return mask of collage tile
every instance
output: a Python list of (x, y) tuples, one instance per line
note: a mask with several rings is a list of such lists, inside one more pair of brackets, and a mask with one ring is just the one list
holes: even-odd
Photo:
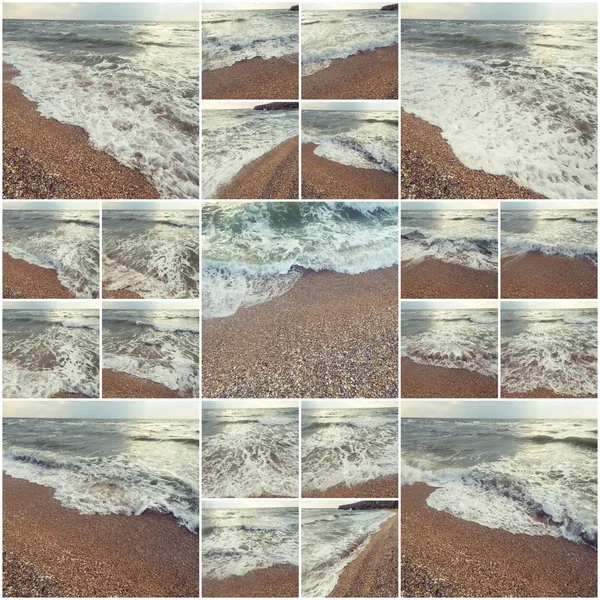
[(197, 598), (597, 597), (598, 438), (598, 323), (597, 4), (564, 2), (254, 2), (3, 2), (2, 247), (2, 597)]

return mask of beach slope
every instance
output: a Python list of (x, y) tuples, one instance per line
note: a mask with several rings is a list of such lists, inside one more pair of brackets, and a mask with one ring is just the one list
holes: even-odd
[(286, 564), (260, 569), (241, 576), (234, 576), (219, 580), (202, 578), (202, 597), (298, 597), (299, 583), (299, 570), (297, 566)]
[(102, 369), (102, 398), (182, 398), (191, 397), (191, 395), (174, 390), (154, 381), (137, 377), (128, 373), (106, 369)]
[(557, 537), (514, 534), (501, 529), (491, 529), (472, 522), (462, 520), (448, 513), (430, 508), (425, 501), (434, 488), (421, 483), (401, 487), (401, 530), (402, 538), (401, 561), (401, 595), (410, 597), (597, 597), (597, 553), (591, 548)]
[(146, 512), (138, 516), (114, 515), (84, 515), (63, 506), (53, 498), (53, 489), (3, 475), (3, 597), (26, 596), (123, 597), (199, 597), (199, 565), (198, 536), (182, 527), (165, 515)]
[(61, 284), (55, 270), (34, 265), (20, 259), (15, 259), (4, 251), (3, 256), (3, 298), (44, 299), (74, 299), (72, 292)]
[(398, 486), (399, 480), (398, 475), (387, 475), (349, 486), (344, 484), (339, 484), (323, 490), (316, 490), (314, 489), (301, 492), (303, 498), (397, 498), (398, 494)]

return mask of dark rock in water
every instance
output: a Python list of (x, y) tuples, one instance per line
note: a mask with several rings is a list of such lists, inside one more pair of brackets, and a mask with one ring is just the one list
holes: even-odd
[(270, 103), (256, 106), (255, 105), (254, 110), (299, 110), (299, 102), (274, 102)]
[(230, 48), (231, 51), (238, 51), (242, 50), (242, 46), (237, 44), (233, 44)]
[(393, 4), (391, 5), (387, 5), (382, 7), (380, 10), (387, 11), (398, 11), (398, 4)]
[(299, 5), (295, 5), (293, 6), (288, 10), (293, 11), (299, 11)]
[(389, 509), (398, 509), (398, 501), (397, 500), (393, 501), (360, 501), (352, 504), (342, 505), (337, 508), (340, 510), (366, 510)]

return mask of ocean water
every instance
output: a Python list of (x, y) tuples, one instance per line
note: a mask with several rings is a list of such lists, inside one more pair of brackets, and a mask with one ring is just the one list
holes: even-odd
[(202, 577), (209, 579), (224, 579), (231, 576), (241, 576), (258, 569), (279, 565), (299, 565), (299, 523), (298, 508), (276, 508), (257, 508), (203, 509), (202, 514)]
[(341, 510), (333, 508), (322, 509), (310, 508), (302, 510), (302, 567), (301, 588), (303, 597), (327, 597), (333, 590), (344, 567), (357, 557), (369, 542), (371, 535), (377, 531), (383, 523), (394, 515), (393, 511), (383, 510)]
[(199, 319), (197, 310), (127, 310), (105, 309), (103, 313), (102, 326), (103, 368), (123, 372), (159, 383), (170, 389), (188, 393), (192, 397), (198, 397), (199, 391)]
[(237, 498), (266, 496), (289, 497), (298, 497), (298, 408), (277, 408), (251, 409), (233, 408), (229, 409), (204, 409), (202, 417), (203, 469), (203, 497)]
[(299, 45), (299, 33), (298, 12), (287, 9), (266, 9), (262, 10), (245, 10), (203, 11), (202, 20), (202, 62), (203, 70), (213, 70), (230, 66), (242, 60), (258, 57), (265, 59), (287, 57), (291, 55), (298, 55)]
[(298, 111), (257, 111), (250, 109), (211, 109), (203, 111), (202, 133), (203, 139), (202, 166), (203, 170), (203, 199), (215, 198), (220, 187), (230, 182), (237, 173), (246, 165), (271, 150), (284, 141), (298, 135), (299, 128)]
[(401, 33), (402, 105), (404, 109), (438, 126), (456, 155), (467, 167), (509, 177), (519, 184), (551, 198), (597, 198), (597, 24), (589, 22), (534, 22), (403, 20)]
[(463, 369), (479, 373), (486, 376), (498, 376), (498, 316), (496, 311), (487, 309), (445, 310), (402, 310), (401, 315), (401, 329), (402, 333), (401, 356), (406, 357), (419, 364), (448, 368)]
[(229, 203), (204, 204), (202, 223), (202, 270), (203, 318), (223, 317), (234, 314), (238, 309), (265, 302), (290, 290), (306, 268), (318, 271), (327, 270), (355, 274), (375, 269), (396, 265), (398, 261), (398, 203), (361, 202)]
[(44, 398), (66, 392), (94, 398), (99, 397), (99, 314), (97, 310), (35, 310), (5, 309), (3, 313), (3, 397), (8, 398)]
[(199, 198), (199, 78), (199, 24), (192, 22), (133, 22), (22, 20), (3, 20), (3, 60), (15, 66), (22, 74), (12, 80), (29, 99), (35, 101), (41, 114), (59, 121), (81, 127), (88, 133), (92, 146), (111, 155), (122, 164), (142, 172), (165, 198)]
[(302, 75), (309, 75), (327, 68), (333, 59), (345, 58), (359, 52), (392, 45), (398, 43), (398, 12), (366, 9), (368, 10), (302, 10)]
[(197, 298), (199, 294), (199, 210), (128, 211), (114, 210), (104, 210), (103, 215), (103, 278), (109, 290), (125, 289), (134, 291), (145, 298)]
[(506, 310), (501, 310), (501, 383), (509, 392), (522, 393), (541, 388), (547, 388), (559, 395), (572, 396), (597, 396), (597, 309), (582, 309)]
[(138, 515), (147, 510), (154, 510), (169, 515), (191, 531), (197, 531), (199, 526), (198, 511), (199, 500), (198, 479), (198, 422), (191, 420), (164, 420), (158, 421), (129, 419), (115, 420), (93, 419), (28, 419), (4, 418), (3, 423), (3, 470), (10, 476), (53, 488), (55, 497), (62, 505), (76, 510), (82, 514), (113, 514)]
[(398, 110), (359, 111), (341, 110), (303, 110), (302, 115), (302, 143), (313, 143), (319, 145), (313, 152), (318, 156), (343, 164), (360, 168), (380, 170), (398, 174)]
[(427, 259), (433, 259), (474, 269), (488, 271), (496, 271), (498, 263), (498, 234), (497, 227), (498, 213), (494, 210), (403, 210), (401, 217), (402, 229), (401, 257), (403, 262), (417, 263)]
[(23, 260), (34, 265), (55, 270), (60, 283), (72, 292), (76, 298), (97, 298), (99, 291), (99, 215), (98, 210), (65, 211), (16, 210), (3, 210), (3, 250), (14, 258)]
[(382, 476), (398, 474), (398, 408), (339, 409), (306, 409), (302, 411), (302, 487), (304, 492), (312, 490), (323, 490), (339, 484), (351, 486)]
[(501, 529), (518, 534), (558, 536), (596, 547), (597, 537), (597, 420), (402, 419), (402, 484), (424, 482), (438, 488), (427, 498), (427, 504), (434, 509), (448, 512), (460, 518), (495, 529)]
[(534, 251), (550, 255), (557, 255), (573, 258), (587, 258), (597, 263), (597, 210), (566, 210), (514, 211), (502, 211), (501, 224), (501, 233), (502, 253), (506, 256), (523, 254)]

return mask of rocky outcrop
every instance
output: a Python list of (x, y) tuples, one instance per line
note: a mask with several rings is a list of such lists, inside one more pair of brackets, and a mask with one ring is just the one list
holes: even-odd
[(299, 11), (299, 5), (295, 5), (293, 6), (288, 10), (293, 11)]
[(389, 509), (398, 509), (398, 500), (392, 501), (360, 501), (352, 504), (342, 505), (337, 508), (340, 510), (366, 510)]
[(299, 110), (299, 102), (274, 102), (270, 103), (256, 106), (255, 105), (254, 110)]
[(393, 4), (391, 5), (387, 5), (382, 7), (380, 10), (387, 11), (398, 11), (398, 4)]

